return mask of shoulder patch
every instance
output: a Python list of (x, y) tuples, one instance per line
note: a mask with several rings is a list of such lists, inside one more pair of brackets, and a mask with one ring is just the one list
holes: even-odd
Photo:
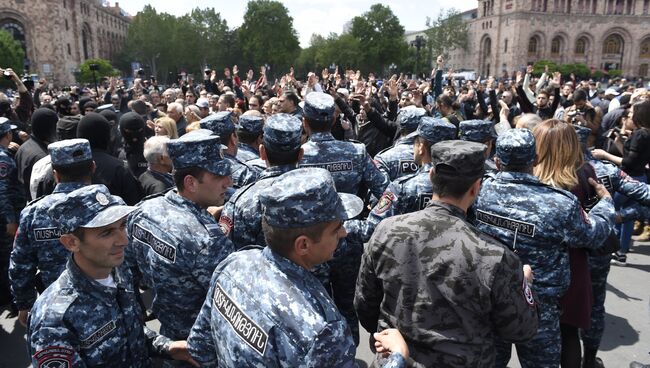
[(34, 239), (38, 242), (44, 241), (55, 240), (59, 239), (61, 235), (60, 229), (55, 227), (50, 227), (48, 228), (39, 228), (33, 230)]
[(475, 211), (476, 220), (485, 224), (516, 232), (521, 235), (525, 235), (531, 237), (535, 236), (536, 225), (530, 223), (513, 219), (506, 217), (497, 215), (480, 210)]
[(80, 346), (83, 350), (89, 348), (95, 344), (116, 329), (115, 321), (110, 321), (91, 334), (88, 338), (80, 341)]
[(385, 192), (380, 199), (375, 207), (373, 211), (376, 214), (380, 214), (384, 213), (389, 210), (395, 200), (395, 195), (391, 192)]
[(399, 172), (403, 174), (408, 174), (415, 173), (417, 172), (419, 168), (417, 164), (416, 164), (414, 160), (399, 160)]
[(231, 231), (233, 227), (233, 222), (231, 218), (227, 216), (222, 215), (219, 219), (219, 225), (222, 231), (226, 237), (229, 237)]
[(0, 162), (0, 178), (4, 178), (9, 174), (10, 168), (8, 164), (3, 162)]
[(532, 291), (528, 283), (524, 277), (524, 279), (522, 285), (522, 292), (525, 300), (529, 306), (533, 307), (535, 306), (535, 302)]
[(427, 207), (427, 206), (431, 200), (433, 193), (420, 193), (418, 197), (418, 209), (421, 210)]
[(153, 233), (137, 224), (133, 228), (133, 237), (137, 240), (143, 243), (148, 245), (153, 251), (161, 257), (175, 264), (176, 254), (176, 248), (168, 243), (156, 237)]
[(49, 346), (35, 353), (33, 357), (37, 362), (37, 368), (72, 368), (72, 361), (74, 354), (74, 350), (65, 347), (55, 346)]
[(222, 288), (219, 283), (216, 283), (213, 298), (213, 305), (217, 310), (228, 322), (237, 335), (249, 345), (256, 352), (263, 356), (267, 347), (268, 335), (257, 323), (241, 310), (237, 304), (228, 296)]

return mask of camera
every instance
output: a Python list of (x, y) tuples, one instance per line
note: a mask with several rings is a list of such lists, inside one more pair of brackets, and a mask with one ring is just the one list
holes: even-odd
[(137, 70), (137, 75), (140, 77), (144, 76), (145, 73), (143, 69), (141, 68)]
[(90, 70), (93, 71), (98, 71), (99, 69), (99, 65), (94, 63), (93, 63), (89, 65)]
[(613, 128), (607, 133), (606, 137), (610, 139), (616, 139), (616, 137), (618, 134), (619, 136), (621, 132), (619, 128)]
[(9, 71), (4, 71), (3, 74), (4, 78), (11, 81), (12, 77)]

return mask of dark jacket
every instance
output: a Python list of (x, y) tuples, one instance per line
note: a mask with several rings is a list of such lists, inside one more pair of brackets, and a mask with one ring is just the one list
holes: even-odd
[(28, 201), (32, 200), (29, 187), (32, 169), (35, 163), (42, 158), (48, 155), (47, 145), (39, 139), (32, 135), (31, 138), (21, 145), (16, 154), (15, 158), (18, 174), (18, 180), (22, 185)]
[(148, 169), (138, 177), (138, 179), (143, 189), (144, 195), (147, 196), (163, 192), (170, 188), (175, 186), (173, 178), (170, 174), (166, 174), (154, 171)]
[(125, 166), (124, 162), (112, 156), (105, 151), (100, 149), (93, 149), (92, 152), (96, 166), (96, 170), (93, 176), (93, 184), (103, 184), (107, 186), (111, 194), (119, 196), (129, 205), (136, 205), (143, 197), (142, 187), (136, 179)]

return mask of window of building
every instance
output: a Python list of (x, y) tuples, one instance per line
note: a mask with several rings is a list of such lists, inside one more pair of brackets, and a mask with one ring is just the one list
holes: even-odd
[(642, 64), (640, 64), (639, 69), (639, 77), (643, 78), (648, 76), (648, 64), (646, 63)]
[(531, 37), (529, 41), (528, 48), (528, 53), (531, 54), (536, 54), (538, 49), (538, 42), (537, 37)]
[(597, 0), (592, 0), (592, 9), (591, 13), (594, 14), (598, 13), (597, 12)]
[(575, 50), (575, 54), (578, 55), (585, 55), (587, 46), (587, 42), (586, 38), (582, 37), (576, 41)]
[(63, 7), (66, 8), (67, 8), (67, 1), (65, 0), (63, 0)]
[(616, 34), (608, 36), (605, 40), (603, 44), (603, 54), (620, 54), (623, 46), (623, 41), (621, 37)]
[(504, 41), (504, 53), (507, 53), (508, 51), (508, 41), (507, 37)]
[(650, 37), (645, 39), (641, 42), (640, 49), (639, 57), (644, 58), (650, 58)]
[(554, 37), (551, 43), (551, 54), (556, 55), (557, 55), (560, 53), (561, 47), (561, 41), (560, 37)]
[(643, 5), (643, 15), (648, 15), (648, 14), (650, 10), (650, 0), (644, 0)]
[(67, 51), (68, 55), (71, 55), (71, 47), (69, 43), (67, 45)]
[(67, 32), (69, 29), (69, 24), (67, 19), (65, 19), (65, 28)]

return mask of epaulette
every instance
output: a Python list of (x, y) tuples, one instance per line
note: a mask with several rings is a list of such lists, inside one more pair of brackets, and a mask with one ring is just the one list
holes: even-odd
[(35, 199), (34, 199), (26, 204), (26, 207), (30, 206), (36, 203), (49, 195), (46, 195), (48, 194), (41, 196)]
[(388, 147), (378, 152), (375, 156), (376, 157), (382, 154), (383, 153), (384, 153), (393, 148), (395, 146), (392, 146)]
[(74, 302), (77, 298), (79, 294), (72, 286), (60, 289), (59, 293), (51, 299), (51, 305), (48, 309), (47, 316), (48, 319), (52, 318), (56, 318), (58, 320), (63, 320), (64, 316), (69, 308)]
[(394, 180), (393, 182), (401, 184), (412, 178), (417, 176), (417, 175), (421, 173), (419, 171), (417, 172), (406, 175), (404, 175)]
[(228, 202), (235, 203), (236, 203), (240, 196), (242, 195), (255, 184), (258, 182), (256, 181), (253, 182), (248, 184), (244, 186), (237, 189)]
[(175, 189), (176, 188), (175, 186), (170, 188), (169, 188), (161, 192), (152, 194), (145, 197), (139, 202), (136, 206), (145, 201), (158, 197), (163, 196), (168, 192), (171, 190)]
[(348, 142), (360, 144), (364, 144), (363, 142), (353, 139), (345, 139), (346, 142)]
[(264, 249), (264, 247), (259, 245), (255, 245), (251, 244), (243, 247), (235, 251), (237, 252), (247, 250), (260, 250)]

